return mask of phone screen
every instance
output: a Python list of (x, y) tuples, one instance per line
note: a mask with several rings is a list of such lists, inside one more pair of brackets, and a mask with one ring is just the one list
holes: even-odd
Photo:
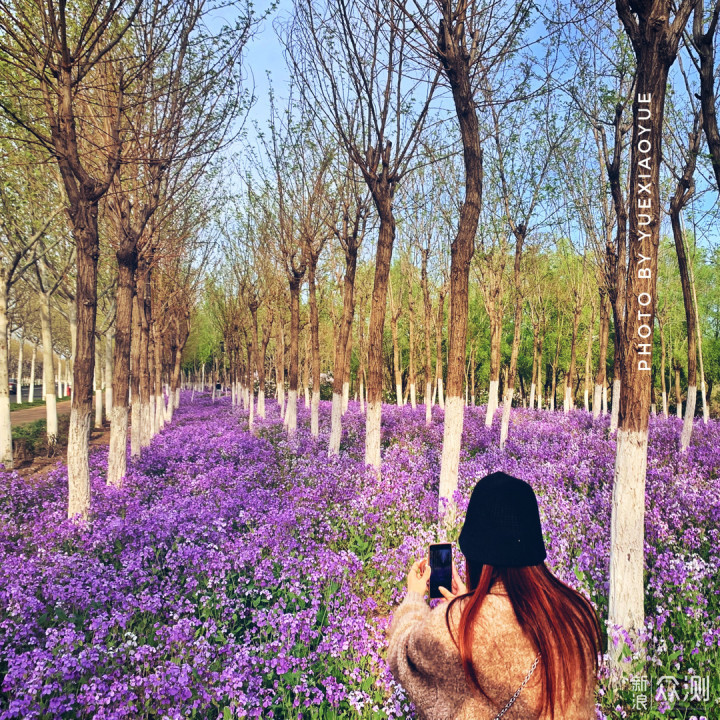
[(431, 569), (430, 584), (430, 598), (441, 598), (442, 596), (438, 589), (441, 585), (451, 592), (452, 588), (452, 551), (451, 544), (447, 543), (431, 544), (429, 550), (429, 561)]

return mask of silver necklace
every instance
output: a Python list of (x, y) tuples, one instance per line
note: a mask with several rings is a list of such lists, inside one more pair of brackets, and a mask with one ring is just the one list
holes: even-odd
[(540, 658), (540, 654), (538, 654), (530, 670), (520, 686), (511, 698), (500, 712), (500, 713), (495, 716), (494, 720), (500, 720), (507, 711), (515, 702), (520, 693), (527, 683), (535, 670)]

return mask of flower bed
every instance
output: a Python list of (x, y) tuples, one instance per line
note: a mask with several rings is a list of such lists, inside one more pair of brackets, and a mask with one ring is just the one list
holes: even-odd
[[(246, 414), (228, 401), (186, 396), (173, 421), (132, 466), (123, 490), (105, 486), (106, 449), (91, 455), (93, 506), (91, 524), (80, 528), (66, 521), (67, 471), (60, 465), (32, 486), (12, 472), (0, 475), (0, 718), (411, 718), (415, 715), (384, 663), (384, 634), (393, 606), (401, 599), (408, 565), (436, 540), (437, 498), (442, 414), (435, 410), (433, 426), (425, 428), (423, 409), (384, 407), (382, 479), (363, 468), (364, 419), (353, 402), (346, 416), (340, 458), (327, 458), (330, 403), (321, 403), (321, 440), (309, 436), (309, 414), (301, 406), (297, 438), (287, 440), (274, 402), (268, 402), (268, 417), (248, 433)], [(687, 455), (676, 451), (681, 420), (652, 419), (648, 469), (646, 528), (647, 591), (646, 606), (651, 688), (662, 675), (680, 678), (680, 699), (671, 704), (674, 715), (720, 717), (720, 583), (718, 577), (720, 529), (720, 423), (698, 424)], [(499, 427), (485, 428), (482, 409), (467, 408), (458, 496), (460, 521), (476, 478), (499, 468), (530, 481), (538, 495), (551, 568), (566, 582), (589, 593), (603, 619), (607, 611), (610, 506), (614, 443), (605, 420), (594, 421), (586, 412), (561, 413), (515, 410), (505, 452), (497, 450)], [(597, 714), (609, 717), (661, 717), (662, 700), (649, 699), (655, 715), (634, 712), (635, 689), (614, 693), (602, 679)], [(709, 701), (682, 700), (682, 684), (692, 675), (709, 678)]]

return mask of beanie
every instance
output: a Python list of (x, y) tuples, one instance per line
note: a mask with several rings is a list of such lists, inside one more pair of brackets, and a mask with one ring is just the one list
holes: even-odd
[(475, 565), (482, 564), (507, 567), (519, 567), (541, 564), (547, 556), (541, 528), (537, 499), (531, 486), (526, 482), (502, 472), (495, 472), (480, 479), (472, 492), (463, 527), (459, 537), (460, 549), (468, 560)]

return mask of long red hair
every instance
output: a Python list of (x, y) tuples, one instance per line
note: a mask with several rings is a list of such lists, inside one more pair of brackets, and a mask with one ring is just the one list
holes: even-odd
[[(479, 690), (483, 696), (488, 697), (479, 682), (472, 663), (472, 650), (474, 635), (474, 623), (484, 600), (494, 582), (499, 579), (503, 582), (519, 624), (540, 654), (542, 715), (549, 711), (551, 719), (566, 708), (572, 696), (582, 687), (582, 693), (587, 692), (586, 684), (591, 664), (596, 675), (598, 670), (598, 655), (602, 647), (602, 635), (596, 613), (588, 599), (556, 578), (544, 564), (515, 568), (505, 568), (482, 565), (476, 568), (466, 563), (468, 592), (453, 599), (448, 605), (446, 619), (448, 630), (460, 652), (463, 668), (468, 682)], [(450, 626), (450, 609), (460, 598), (469, 598), (461, 613), (456, 638)]]

